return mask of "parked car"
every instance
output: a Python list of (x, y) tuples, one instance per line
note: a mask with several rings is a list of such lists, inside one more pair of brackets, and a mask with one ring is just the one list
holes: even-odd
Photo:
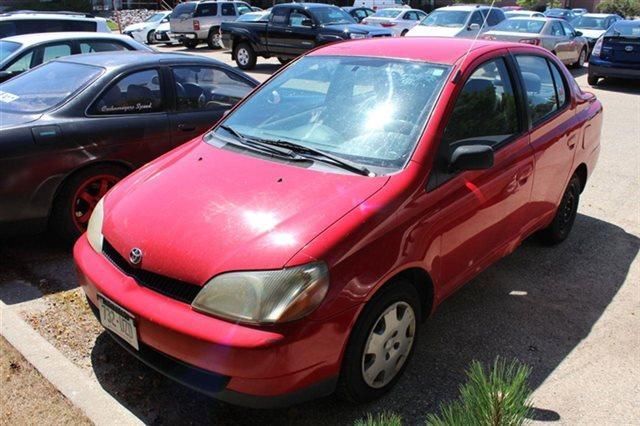
[(589, 12), (588, 11), (588, 10), (584, 8), (573, 8), (571, 10), (576, 17), (579, 16), (583, 15)]
[(490, 40), (510, 41), (540, 46), (554, 53), (564, 64), (580, 68), (584, 65), (589, 51), (587, 40), (567, 22), (559, 19), (545, 18), (513, 18), (504, 21), (483, 35), (483, 39)]
[(62, 32), (58, 33), (39, 33), (8, 37), (0, 40), (0, 83), (18, 75), (47, 61), (61, 57), (85, 53), (132, 50), (151, 51), (148, 47), (126, 36), (115, 34), (80, 32)]
[(547, 17), (565, 20), (569, 22), (573, 20), (576, 16), (570, 9), (550, 8), (545, 11), (544, 14)]
[(343, 10), (351, 15), (354, 20), (359, 23), (364, 19), (376, 13), (374, 10), (366, 7), (342, 7)]
[(113, 338), (136, 357), (175, 380), (226, 401), (260, 407), (289, 404), (338, 391), (356, 403), (377, 399), (395, 385), (412, 358), (424, 320), (464, 283), (513, 250), (529, 235), (540, 231), (548, 243), (558, 243), (569, 237), (582, 193), (599, 156), (603, 107), (593, 94), (582, 91), (557, 57), (540, 47), (464, 39), (390, 38), (331, 44), (304, 55), (244, 99), (213, 130), (158, 159), (120, 182), (96, 206), (87, 232), (74, 246), (79, 282), (97, 316)]
[(210, 128), (224, 113), (257, 85), (255, 80), (215, 60), (193, 55), (135, 51), (81, 55), (53, 60), (0, 85), (0, 169), (3, 177), (0, 181), (0, 222), (5, 231), (16, 224), (27, 225), (34, 231), (43, 230), (48, 223), (62, 238), (72, 241), (85, 231), (89, 217), (96, 203), (110, 187), (131, 171)]
[(460, 6), (451, 6), (440, 8), (435, 10), (425, 19), (407, 33), (407, 36), (424, 36), (457, 37), (475, 38), (479, 33), (481, 34), (487, 31), (506, 19), (504, 12), (501, 9), (474, 5), (462, 5)]
[(252, 12), (244, 14), (238, 17), (234, 22), (268, 22), (270, 17), (270, 11), (258, 11), (256, 12)]
[(35, 33), (52, 32), (104, 32), (109, 33), (112, 31), (108, 28), (106, 19), (93, 16), (89, 14), (66, 12), (46, 12), (24, 11), (17, 11), (15, 12), (6, 12), (0, 14), (0, 39), (11, 36)]
[(543, 13), (535, 11), (525, 10), (514, 10), (512, 11), (507, 11), (506, 10), (505, 15), (507, 19), (511, 18), (520, 17), (538, 17), (542, 18), (545, 17)]
[(408, 2), (404, 0), (354, 0), (353, 5), (354, 8), (362, 7), (371, 9), (377, 11), (383, 9), (389, 8), (410, 7), (406, 5)]
[(218, 48), (222, 47), (220, 36), (220, 27), (223, 22), (228, 22), (236, 20), (239, 16), (253, 11), (247, 3), (239, 1), (197, 1), (181, 3), (177, 5), (170, 16), (170, 23), (171, 33), (181, 41), (185, 47), (191, 49), (196, 48), (199, 43), (206, 42), (209, 48)]
[(155, 13), (142, 22), (129, 25), (124, 29), (123, 34), (130, 36), (136, 40), (143, 43), (152, 44), (156, 41), (154, 35), (158, 27), (163, 23), (168, 23), (168, 17), (172, 11), (163, 11)]
[(239, 68), (246, 70), (254, 68), (258, 56), (267, 58), (275, 56), (283, 64), (313, 48), (328, 43), (350, 39), (380, 37), (391, 37), (391, 31), (376, 27), (357, 24), (350, 15), (338, 7), (332, 5), (311, 3), (288, 3), (275, 5), (271, 10), (270, 20), (266, 22), (225, 22), (220, 26), (224, 45), (231, 48), (232, 56)]
[(170, 28), (170, 24), (167, 18), (165, 21), (160, 23), (158, 27), (155, 29), (154, 36), (155, 42), (164, 44), (168, 45), (179, 44), (180, 42), (171, 32)]
[(632, 21), (619, 21), (615, 23), (600, 37), (596, 43), (589, 60), (588, 75), (588, 83), (593, 86), (597, 85), (600, 79), (610, 77), (627, 79), (640, 80), (640, 20), (634, 20)]
[(412, 28), (419, 24), (423, 19), (427, 17), (427, 14), (421, 10), (406, 8), (386, 8), (378, 11), (373, 15), (366, 18), (362, 21), (363, 24), (373, 26), (379, 26), (392, 31), (395, 36), (405, 36), (409, 31)]
[(599, 37), (603, 35), (608, 28), (615, 23), (624, 19), (618, 15), (613, 14), (587, 13), (576, 18), (571, 22), (572, 26), (582, 33), (587, 40), (589, 44), (590, 49), (593, 49), (595, 43)]

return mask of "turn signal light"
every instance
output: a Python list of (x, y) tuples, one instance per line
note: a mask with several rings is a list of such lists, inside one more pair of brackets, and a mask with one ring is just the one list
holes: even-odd
[(193, 23), (193, 29), (196, 31), (200, 30), (200, 24), (198, 20), (194, 20)]
[(522, 39), (518, 42), (522, 43), (534, 45), (538, 45), (540, 44), (540, 40), (538, 39)]

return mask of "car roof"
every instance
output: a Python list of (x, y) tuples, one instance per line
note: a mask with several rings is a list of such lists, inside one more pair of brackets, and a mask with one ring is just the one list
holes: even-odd
[(126, 68), (130, 66), (136, 66), (155, 65), (164, 62), (196, 62), (221, 65), (225, 65), (223, 63), (214, 59), (203, 56), (184, 53), (170, 52), (123, 51), (116, 52), (104, 52), (67, 56), (54, 59), (57, 61), (74, 63), (97, 66), (110, 69)]
[[(467, 11), (471, 11), (479, 9), (487, 9), (491, 7), (484, 5), (452, 5), (454, 6), (449, 6), (441, 7), (435, 10), (450, 10)], [(494, 9), (498, 9), (500, 8), (494, 7)]]
[(310, 52), (309, 56), (360, 56), (412, 60), (452, 65), (469, 52), (481, 49), (488, 50), (495, 50), (510, 46), (524, 47), (519, 43), (500, 42), (459, 38), (423, 37), (385, 37), (334, 43)]
[(548, 17), (532, 16), (533, 17), (519, 16), (517, 17), (508, 18), (508, 20), (521, 21), (541, 21), (545, 22), (554, 21), (563, 21), (560, 19)]
[(41, 42), (50, 41), (73, 40), (90, 38), (95, 39), (106, 39), (133, 40), (129, 37), (114, 33), (90, 32), (48, 32), (46, 33), (35, 33), (12, 36), (3, 38), (4, 41), (10, 41), (19, 43), (23, 45), (29, 45), (36, 44)]

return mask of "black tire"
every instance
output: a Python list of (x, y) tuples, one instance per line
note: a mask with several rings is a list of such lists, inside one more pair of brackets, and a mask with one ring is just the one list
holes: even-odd
[[(336, 391), (337, 396), (350, 402), (363, 403), (377, 399), (389, 391), (400, 378), (411, 359), (416, 347), (421, 315), (421, 305), (419, 295), (416, 289), (408, 280), (399, 279), (389, 283), (384, 287), (369, 301), (360, 315), (353, 329), (343, 358), (341, 372)], [(363, 370), (365, 359), (364, 351), (370, 334), (378, 322), (380, 317), (389, 307), (398, 302), (403, 302), (412, 307), (415, 319), (415, 326), (413, 336), (413, 342), (409, 352), (404, 362), (391, 381), (381, 387), (373, 387), (366, 383)]]
[[(53, 203), (51, 215), (49, 221), (49, 225), (52, 231), (60, 237), (65, 243), (73, 243), (84, 231), (76, 220), (76, 213), (80, 212), (79, 207), (85, 212), (87, 220), (94, 207), (78, 206), (78, 192), (85, 186), (90, 184), (93, 179), (97, 179), (103, 177), (108, 182), (106, 190), (110, 189), (115, 183), (124, 177), (130, 172), (124, 167), (115, 165), (103, 164), (89, 167), (78, 172), (73, 175), (66, 180), (56, 196)], [(96, 196), (104, 197), (104, 194), (99, 195), (100, 189), (99, 187)], [(94, 190), (90, 186), (87, 190)]]
[(195, 49), (199, 43), (198, 42), (197, 40), (183, 40), (182, 43), (187, 49)]
[(207, 43), (209, 48), (212, 49), (220, 49), (223, 47), (222, 44), (221, 37), (219, 33), (219, 28), (215, 27), (210, 30), (207, 39)]
[(243, 42), (237, 45), (234, 50), (234, 56), (237, 64), (240, 69), (245, 70), (249, 70), (254, 68), (256, 64), (257, 58), (255, 52), (249, 43)]
[(281, 57), (277, 57), (277, 58), (280, 63), (280, 64), (284, 65), (288, 64), (291, 60), (292, 59)]
[(590, 74), (588, 74), (587, 78), (588, 84), (592, 86), (596, 86), (598, 84), (599, 78), (600, 77)]
[(586, 63), (587, 57), (587, 51), (584, 47), (580, 52), (579, 59), (571, 66), (574, 68), (579, 69), (583, 68), (585, 61)]
[(405, 30), (402, 31), (400, 35), (400, 36), (404, 37), (408, 32), (409, 31), (405, 29)]
[(552, 245), (558, 244), (564, 241), (569, 235), (575, 221), (577, 214), (581, 190), (582, 190), (580, 178), (574, 174), (571, 179), (564, 193), (553, 220), (551, 224), (539, 233), (545, 243)]
[(147, 37), (147, 44), (150, 45), (154, 44), (155, 39), (154, 38), (155, 32), (156, 31), (152, 30), (148, 32)]

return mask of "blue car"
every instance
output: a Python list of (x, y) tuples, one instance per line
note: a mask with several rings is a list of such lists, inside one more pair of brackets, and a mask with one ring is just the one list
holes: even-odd
[(611, 26), (598, 40), (595, 45), (589, 61), (588, 78), (588, 83), (595, 86), (601, 78), (611, 77), (640, 80), (640, 20), (633, 21), (620, 21)]

